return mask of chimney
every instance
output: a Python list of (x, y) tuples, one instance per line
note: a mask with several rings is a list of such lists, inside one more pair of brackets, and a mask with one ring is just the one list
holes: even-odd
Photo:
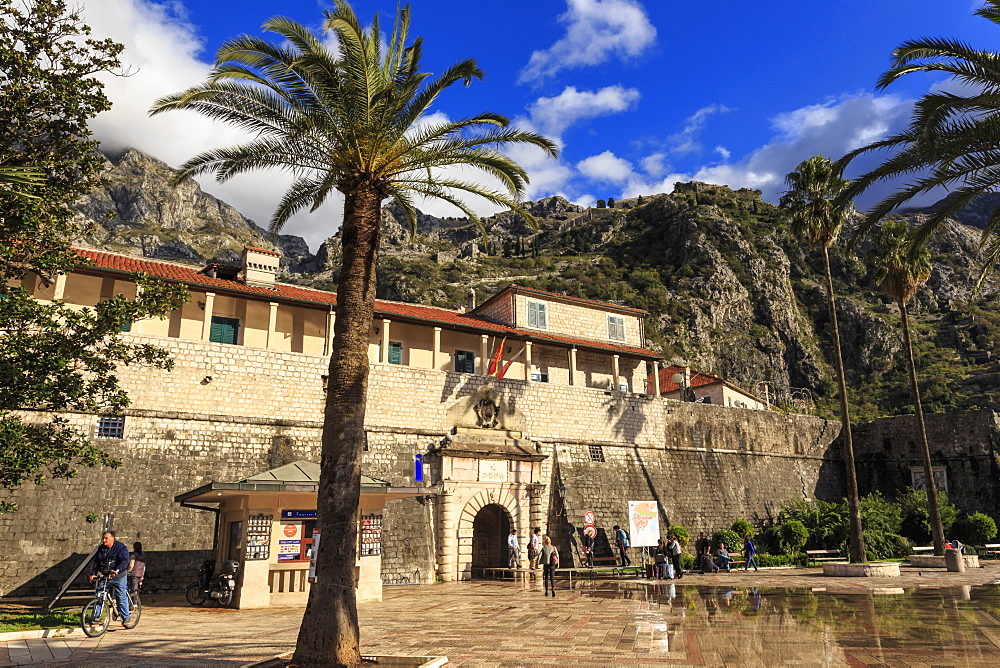
[(246, 284), (254, 286), (272, 288), (274, 287), (279, 269), (281, 255), (279, 252), (246, 246), (242, 258), (242, 273)]
[(474, 289), (470, 288), (468, 292), (468, 312), (474, 311), (476, 307), (476, 294)]

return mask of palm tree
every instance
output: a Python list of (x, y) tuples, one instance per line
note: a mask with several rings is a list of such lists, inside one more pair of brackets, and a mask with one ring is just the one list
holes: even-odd
[[(45, 182), (45, 173), (38, 168), (0, 164), (0, 185), (17, 187), (39, 185)], [(0, 198), (7, 196), (38, 199), (36, 196), (20, 190), (4, 188), (0, 188)]]
[[(841, 202), (847, 202), (877, 184), (907, 177), (911, 180), (872, 208), (852, 240), (856, 239), (892, 211), (916, 197), (938, 188), (947, 188), (947, 195), (914, 235), (913, 243), (921, 246), (935, 229), (981, 194), (992, 192), (1000, 185), (1000, 53), (973, 49), (965, 43), (946, 38), (923, 38), (905, 42), (894, 50), (891, 68), (880, 77), (876, 87), (883, 90), (899, 78), (914, 72), (943, 72), (962, 84), (965, 92), (933, 91), (926, 94), (916, 103), (909, 126), (899, 133), (850, 152), (837, 162), (841, 170), (859, 155), (887, 151), (892, 154), (877, 167), (855, 179), (842, 195)], [(1000, 215), (1000, 207), (991, 213), (983, 231), (984, 263), (980, 284), (1000, 258), (1000, 235), (995, 234)], [(1000, 26), (1000, 0), (988, 0), (976, 13)]]
[(944, 555), (944, 532), (938, 502), (936, 485), (933, 477), (931, 458), (912, 347), (907, 304), (930, 275), (930, 255), (925, 245), (913, 243), (914, 232), (905, 220), (885, 220), (874, 237), (874, 244), (868, 255), (874, 262), (875, 276), (885, 293), (896, 301), (899, 306), (911, 388), (914, 400), (916, 417), (921, 437), (927, 499), (935, 555)]
[(815, 156), (797, 165), (796, 171), (787, 175), (786, 184), (790, 189), (780, 197), (779, 206), (789, 213), (793, 233), (803, 237), (822, 251), (825, 274), (827, 299), (841, 407), (842, 437), (847, 477), (850, 532), (849, 559), (853, 564), (867, 561), (861, 520), (850, 416), (829, 256), (829, 248), (837, 240), (850, 209), (847, 205), (835, 205), (834, 200), (847, 186), (849, 182), (841, 178), (830, 160), (822, 156)]
[[(473, 59), (456, 64), (435, 78), (420, 70), (421, 39), (407, 45), (410, 7), (398, 9), (392, 35), (384, 44), (378, 18), (365, 30), (346, 0), (336, 0), (335, 8), (325, 13), (325, 27), (337, 40), (333, 53), (307, 28), (287, 18), (271, 18), (263, 26), (284, 42), (279, 46), (246, 34), (228, 41), (220, 49), (207, 82), (156, 101), (151, 113), (187, 108), (249, 131), (254, 138), (238, 146), (208, 150), (185, 162), (177, 178), (212, 172), (220, 181), (256, 169), (281, 168), (295, 176), (269, 224), (274, 233), (296, 212), (306, 207), (314, 211), (336, 190), (343, 193), (342, 260), (323, 434), (317, 522), (324, 538), (318, 554), (317, 582), (312, 586), (294, 658), (297, 665), (358, 665), (360, 661), (354, 575), (360, 477), (369, 366), (367, 352), (375, 298), (381, 203), (391, 197), (416, 229), (415, 197), (437, 198), (453, 204), (482, 229), (481, 221), (460, 197), (468, 193), (513, 210), (534, 226), (534, 218), (518, 204), (528, 179), (524, 169), (497, 149), (508, 144), (529, 144), (556, 156), (555, 143), (538, 135), (512, 128), (507, 118), (491, 112), (444, 123), (426, 120), (427, 112), (440, 93), (457, 82), (468, 84), (484, 75)], [(442, 175), (441, 168), (470, 165), (500, 184), (493, 189), (475, 181)]]

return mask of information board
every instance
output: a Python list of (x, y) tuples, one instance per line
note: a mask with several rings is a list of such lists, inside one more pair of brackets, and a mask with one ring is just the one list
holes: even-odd
[(372, 514), (370, 515), (362, 515), (360, 537), (361, 541), (360, 552), (361, 556), (372, 556), (381, 554), (382, 514)]
[(246, 560), (264, 560), (269, 559), (273, 515), (256, 515), (249, 518), (247, 528), (245, 555)]
[(298, 560), (300, 558), (303, 526), (300, 522), (282, 523), (279, 539), (278, 556), (278, 562)]
[(658, 509), (655, 501), (628, 501), (629, 517), (630, 545), (634, 547), (640, 547), (655, 546), (659, 537)]

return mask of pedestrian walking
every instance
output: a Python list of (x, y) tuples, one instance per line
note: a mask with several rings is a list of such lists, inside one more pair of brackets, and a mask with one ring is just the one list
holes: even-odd
[(511, 533), (508, 537), (509, 561), (508, 567), (511, 569), (518, 569), (520, 565), (520, 559), (519, 557), (520, 547), (516, 529), (511, 529)]
[(133, 543), (133, 550), (129, 557), (128, 574), (128, 586), (130, 591), (134, 592), (138, 592), (143, 582), (146, 568), (146, 556), (141, 542), (137, 541)]
[(627, 532), (618, 525), (614, 525), (613, 530), (615, 533), (615, 544), (619, 551), (623, 568), (631, 566), (632, 562), (628, 554), (628, 550), (630, 546)]
[(755, 544), (750, 535), (746, 535), (743, 549), (745, 557), (745, 565), (744, 570), (747, 572), (751, 564), (753, 565), (755, 572), (759, 570), (755, 557), (757, 553), (757, 549)]
[(540, 551), (542, 544), (541, 528), (534, 528), (528, 544), (528, 549), (529, 569), (538, 569)]
[(547, 535), (542, 537), (542, 546), (540, 550), (539, 559), (542, 565), (543, 584), (545, 589), (545, 596), (551, 591), (552, 598), (556, 596), (555, 592), (554, 577), (555, 571), (559, 566), (559, 556), (557, 548), (552, 545), (551, 538)]

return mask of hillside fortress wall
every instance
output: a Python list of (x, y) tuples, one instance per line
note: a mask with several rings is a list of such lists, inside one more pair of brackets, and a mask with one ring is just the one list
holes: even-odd
[[(484, 505), (501, 505), (524, 537), (533, 526), (541, 526), (572, 559), (584, 511), (596, 512), (598, 527), (625, 526), (628, 500), (653, 500), (659, 504), (662, 527), (672, 522), (696, 531), (728, 527), (734, 519), (773, 516), (784, 502), (802, 498), (837, 499), (843, 495), (842, 466), (836, 441), (840, 424), (816, 418), (678, 402), (629, 392), (505, 379), (388, 364), (371, 365), (364, 473), (397, 485), (413, 485), (415, 454), (423, 455), (426, 481), (444, 486), (440, 495), (389, 502), (384, 516), (383, 581), (419, 583), (470, 577), (475, 516)], [(234, 481), (299, 459), (319, 461), (326, 357), (164, 337), (132, 336), (169, 350), (176, 364), (170, 373), (136, 366), (120, 369), (120, 379), (132, 400), (121, 439), (98, 439), (99, 444), (124, 462), (120, 469), (81, 470), (78, 478), (25, 486), (17, 495), (20, 511), (0, 518), (5, 547), (0, 554), (0, 595), (50, 595), (97, 542), (98, 526), (84, 521), (89, 513), (114, 513), (118, 536), (128, 543), (140, 539), (150, 554), (150, 574), (159, 587), (179, 587), (195, 578), (200, 561), (213, 546), (213, 515), (177, 505), (174, 496), (211, 481)], [(503, 456), (503, 443), (529, 443), (534, 462)], [(483, 430), (476, 408), (485, 397), (497, 408), (496, 423)], [(65, 414), (73, 424), (93, 432), (99, 419), (93, 414)]]

